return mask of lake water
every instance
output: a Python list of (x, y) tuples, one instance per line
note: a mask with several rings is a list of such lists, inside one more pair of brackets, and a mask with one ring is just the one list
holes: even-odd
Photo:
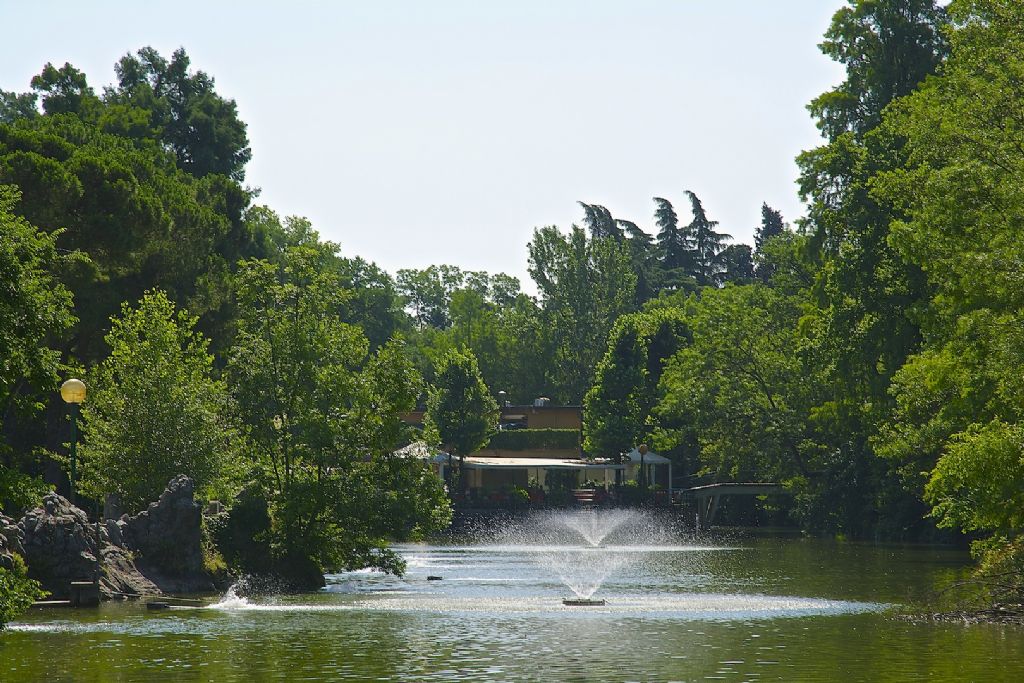
[[(936, 589), (965, 570), (966, 554), (949, 550), (836, 543), (793, 538), (754, 538), (737, 536), (635, 545), (612, 538), (603, 549), (496, 543), (400, 546), (410, 568), (402, 579), (364, 571), (328, 576), (328, 589), (318, 594), (277, 598), (211, 599), (207, 608), (148, 611), (139, 603), (106, 604), (97, 610), (33, 610), (0, 636), (0, 681), (243, 680), (475, 681), (490, 680), (557, 681), (1024, 681), (1024, 629), (1009, 626), (914, 623), (898, 616), (899, 609), (928, 602)], [(556, 574), (577, 571), (589, 561), (587, 553), (619, 554), (610, 575), (593, 596), (607, 600), (604, 607), (564, 607), (560, 600), (573, 596)]]

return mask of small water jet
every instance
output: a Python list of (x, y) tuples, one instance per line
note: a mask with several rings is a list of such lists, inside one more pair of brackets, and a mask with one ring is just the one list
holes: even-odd
[(557, 517), (558, 522), (575, 531), (593, 547), (598, 547), (611, 534), (628, 521), (634, 520), (638, 517), (636, 512), (625, 510), (610, 510), (598, 512), (563, 513)]
[(231, 585), (219, 601), (209, 605), (209, 608), (226, 610), (243, 609), (250, 606), (249, 600), (245, 597), (239, 594), (239, 589), (244, 590), (246, 579), (243, 578)]

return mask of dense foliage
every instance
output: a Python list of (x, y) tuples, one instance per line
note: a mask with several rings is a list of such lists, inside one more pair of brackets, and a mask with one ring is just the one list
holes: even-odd
[(149, 292), (132, 308), (124, 303), (121, 316), (114, 319), (106, 341), (112, 353), (88, 374), (89, 396), (83, 407), (84, 440), (81, 450), (82, 491), (100, 499), (104, 493), (117, 494), (125, 511), (135, 513), (157, 498), (171, 478), (180, 473), (190, 476), (200, 492), (209, 495), (225, 476), (237, 448), (235, 431), (229, 423), (226, 385), (213, 377), (213, 358), (208, 352), (208, 341), (194, 329), (196, 320), (176, 308), (163, 292)]
[(0, 469), (0, 509), (13, 513), (33, 503), (45, 490), (42, 482), (30, 476), (34, 459), (30, 449), (12, 448), (17, 418), (32, 419), (43, 409), (47, 391), (57, 389), (62, 363), (56, 341), (74, 322), (71, 294), (57, 279), (55, 274), (67, 267), (74, 257), (59, 252), (56, 246), (57, 236), (43, 232), (18, 214), (20, 191), (11, 185), (0, 185), (0, 362)]
[(14, 559), (13, 566), (10, 570), (0, 566), (0, 631), (10, 621), (28, 609), (34, 601), (44, 597), (45, 592), (41, 590), (39, 583), (27, 577), (27, 570), (21, 557), (13, 554)]
[(578, 430), (574, 429), (547, 428), (543, 429), (516, 429), (497, 431), (491, 437), (485, 448), (518, 451), (536, 449), (577, 450), (580, 446), (580, 435)]

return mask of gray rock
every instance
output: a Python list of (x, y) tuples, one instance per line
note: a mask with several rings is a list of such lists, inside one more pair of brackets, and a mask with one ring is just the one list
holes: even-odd
[(104, 543), (102, 529), (98, 540), (96, 524), (89, 523), (86, 513), (58, 494), (49, 492), (44, 498), (41, 506), (29, 512), (18, 525), (24, 534), (23, 549), (30, 576), (40, 581), (44, 589), (57, 598), (67, 598), (71, 581), (99, 581), (101, 593), (107, 598), (128, 594), (151, 595), (160, 593), (159, 589), (135, 568), (131, 553), (127, 549)]
[(89, 523), (86, 513), (56, 493), (50, 493), (44, 498), (41, 506), (28, 512), (18, 525), (0, 518), (0, 567), (11, 549), (24, 555), (30, 573), (55, 597), (67, 597), (71, 581), (99, 580), (101, 593), (107, 598), (129, 595), (158, 595), (162, 592), (205, 592), (214, 590), (213, 582), (203, 567), (201, 507), (194, 499), (194, 484), (187, 476), (181, 475), (173, 479), (158, 500), (134, 517), (123, 516), (120, 520), (108, 519), (101, 523)]
[(204, 568), (202, 544), (202, 507), (194, 500), (194, 482), (186, 475), (179, 475), (170, 481), (158, 500), (150, 504), (146, 510), (132, 517), (125, 516), (116, 523), (125, 545), (133, 551), (137, 566), (166, 592), (206, 592), (216, 589)]
[(13, 553), (24, 554), (23, 541), (23, 533), (14, 520), (0, 514), (0, 567), (9, 570), (13, 570)]

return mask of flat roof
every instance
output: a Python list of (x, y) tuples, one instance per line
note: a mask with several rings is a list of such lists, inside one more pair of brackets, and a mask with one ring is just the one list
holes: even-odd
[(548, 404), (544, 405), (522, 404), (510, 404), (499, 407), (503, 410), (515, 410), (538, 409), (565, 409), (582, 410), (583, 406), (582, 405), (566, 404)]
[(494, 468), (536, 468), (559, 469), (623, 469), (624, 465), (616, 464), (609, 462), (590, 462), (577, 459), (535, 458), (522, 458), (471, 456), (464, 459), (467, 468), (489, 469)]

